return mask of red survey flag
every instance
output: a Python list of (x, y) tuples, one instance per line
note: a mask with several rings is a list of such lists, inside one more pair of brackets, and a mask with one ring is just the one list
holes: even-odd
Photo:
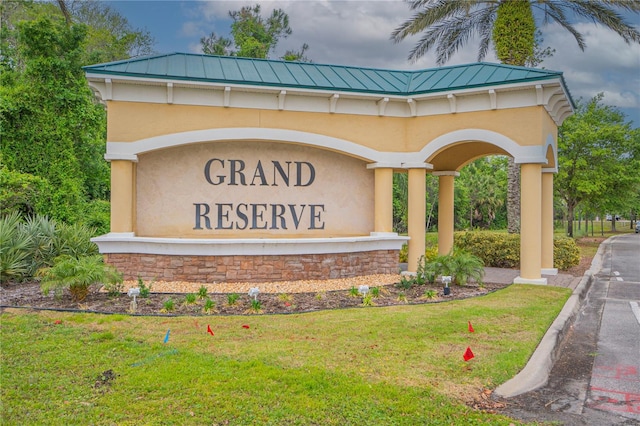
[(249, 329), (250, 328), (249, 325), (245, 324), (246, 325), (242, 325), (242, 328)]
[(208, 325), (207, 328), (207, 332), (213, 336), (214, 334), (214, 333), (210, 327), (210, 325)]
[(472, 333), (475, 331), (470, 321), (468, 321), (468, 331)]
[(470, 359), (474, 358), (474, 355), (470, 347), (467, 347), (467, 348), (463, 356), (463, 357), (465, 361), (469, 361)]

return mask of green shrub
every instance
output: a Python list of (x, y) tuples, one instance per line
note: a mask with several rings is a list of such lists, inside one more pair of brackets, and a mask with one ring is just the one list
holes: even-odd
[(83, 219), (83, 223), (88, 227), (95, 230), (96, 235), (100, 235), (108, 233), (110, 229), (110, 202), (106, 200), (101, 200), (97, 199), (90, 202), (86, 205)]
[(0, 154), (0, 205), (4, 214), (8, 214), (15, 213), (21, 216), (40, 214), (50, 210), (50, 196), (52, 189), (48, 180), (31, 174), (24, 173), (14, 170), (10, 170), (4, 166)]
[[(456, 232), (454, 235), (454, 243), (456, 248), (462, 249), (480, 258), (484, 262), (485, 266), (505, 268), (518, 268), (520, 263), (520, 234), (509, 234), (494, 232)], [(554, 240), (554, 267), (561, 269), (567, 269), (578, 264), (580, 260), (580, 250), (576, 243), (572, 238), (566, 237), (556, 237)]]
[(83, 301), (86, 297), (89, 291), (91, 285), (103, 283), (113, 283), (122, 282), (122, 276), (116, 269), (109, 265), (104, 264), (101, 255), (76, 258), (69, 255), (62, 255), (56, 259), (52, 267), (43, 268), (38, 271), (38, 275), (42, 277), (41, 286), (43, 293), (48, 294), (52, 288), (59, 297), (64, 289), (69, 289), (73, 300), (77, 302)]
[(510, 234), (494, 232), (456, 232), (454, 235), (454, 246), (480, 258), (486, 266), (505, 268), (515, 268), (519, 267), (520, 259), (520, 238), (519, 234)]
[(18, 213), (15, 212), (7, 216), (0, 218), (0, 282), (4, 282), (14, 280), (20, 280), (29, 271), (29, 255), (32, 242), (30, 235), (24, 232), (20, 226), (20, 218)]
[(56, 225), (56, 230), (54, 244), (56, 247), (56, 252), (60, 255), (66, 254), (78, 258), (88, 256), (92, 256), (98, 254), (98, 248), (96, 244), (90, 241), (92, 237), (96, 236), (96, 230), (85, 225), (81, 224), (70, 225), (65, 223)]
[(427, 259), (425, 260), (432, 260), (436, 258), (439, 254), (438, 253), (438, 247), (437, 245), (435, 246), (427, 247), (425, 251), (425, 255), (423, 256)]
[[(438, 248), (436, 244), (431, 246), (427, 245), (424, 256), (428, 260), (432, 259), (438, 255)], [(408, 245), (404, 244), (399, 252), (399, 263), (408, 263)], [(431, 241), (427, 244), (433, 244)]]
[(467, 252), (461, 251), (453, 254), (454, 263), (453, 278), (455, 283), (459, 285), (466, 285), (469, 279), (472, 279), (479, 283), (481, 283), (484, 276), (484, 263), (480, 258)]
[(400, 250), (399, 253), (399, 262), (402, 263), (407, 263), (408, 261), (408, 245), (406, 244), (404, 244)]
[(5, 281), (13, 280), (20, 281), (32, 279), (40, 269), (53, 266), (56, 258), (62, 255), (68, 255), (75, 258), (79, 258), (98, 254), (98, 247), (89, 240), (95, 235), (95, 229), (82, 225), (75, 225), (61, 224), (45, 216), (39, 215), (25, 219), (20, 218), (19, 213), (15, 212), (0, 218), (0, 280)]
[(554, 239), (554, 267), (563, 270), (578, 265), (580, 261), (580, 249), (574, 239), (569, 237), (558, 237)]
[(31, 244), (29, 249), (28, 264), (28, 269), (26, 273), (26, 278), (34, 277), (39, 268), (52, 266), (56, 258), (62, 254), (57, 248), (55, 243), (56, 235), (58, 231), (56, 223), (52, 220), (45, 216), (36, 216), (32, 218), (28, 218), (20, 225), (24, 233), (30, 235), (31, 239)]
[(421, 257), (417, 267), (416, 280), (420, 285), (425, 282), (434, 283), (438, 276), (451, 276), (454, 283), (461, 285), (466, 285), (470, 277), (480, 283), (484, 275), (484, 265), (481, 259), (469, 253), (462, 251), (457, 251), (450, 255), (441, 255), (429, 260), (425, 257)]

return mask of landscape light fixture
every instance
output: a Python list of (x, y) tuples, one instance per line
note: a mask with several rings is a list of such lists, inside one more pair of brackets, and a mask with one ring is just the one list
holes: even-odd
[(441, 278), (442, 282), (444, 285), (444, 295), (449, 295), (450, 293), (450, 289), (449, 285), (452, 281), (452, 277), (450, 276), (442, 276)]
[(136, 295), (137, 297), (140, 293), (140, 288), (136, 287), (131, 287), (133, 288), (129, 288), (128, 293), (127, 291), (128, 296), (133, 298), (133, 299), (131, 303), (131, 312), (135, 312), (137, 306)]
[(251, 287), (248, 293), (249, 296), (254, 298), (254, 300), (257, 300), (257, 297), (260, 292), (258, 287), (253, 287), (252, 289)]
[(369, 292), (369, 286), (367, 285), (360, 285), (358, 289), (358, 292), (364, 296)]

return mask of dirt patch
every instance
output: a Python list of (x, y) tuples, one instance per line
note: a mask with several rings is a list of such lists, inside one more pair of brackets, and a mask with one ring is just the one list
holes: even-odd
[(577, 277), (581, 277), (591, 268), (591, 264), (593, 260), (593, 256), (582, 256), (579, 264), (562, 272)]

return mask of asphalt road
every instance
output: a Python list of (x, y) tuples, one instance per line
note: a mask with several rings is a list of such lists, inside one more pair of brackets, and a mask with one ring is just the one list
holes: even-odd
[(569, 426), (586, 425), (640, 425), (640, 234), (625, 234), (607, 240), (604, 245), (599, 269), (594, 274), (594, 279), (577, 316), (562, 344), (559, 356), (551, 372), (547, 385), (540, 389), (507, 400), (507, 414), (526, 421), (550, 421)]

